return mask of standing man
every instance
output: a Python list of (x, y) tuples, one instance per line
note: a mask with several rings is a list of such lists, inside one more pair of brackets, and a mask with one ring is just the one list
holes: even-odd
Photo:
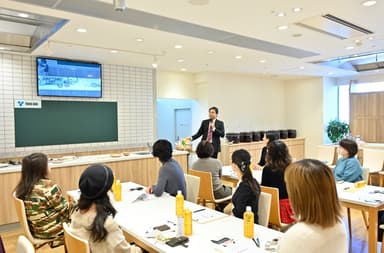
[(213, 107), (209, 108), (209, 119), (203, 120), (199, 129), (197, 133), (191, 137), (189, 137), (189, 140), (194, 140), (202, 136), (202, 140), (206, 140), (212, 143), (214, 147), (214, 152), (212, 156), (213, 158), (217, 158), (218, 152), (222, 151), (221, 150), (221, 146), (220, 137), (224, 137), (225, 133), (224, 124), (223, 122), (217, 119), (218, 112), (218, 108), (216, 107)]

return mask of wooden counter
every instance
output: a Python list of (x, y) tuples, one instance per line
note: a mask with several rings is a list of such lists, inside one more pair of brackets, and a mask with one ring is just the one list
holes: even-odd
[[(265, 144), (261, 141), (259, 142), (253, 142), (233, 144), (222, 144), (221, 149), (221, 153), (219, 153), (219, 158), (224, 166), (231, 164), (231, 158), (232, 154), (235, 150), (242, 149), (246, 149), (251, 155), (253, 163), (258, 163), (260, 159), (262, 147), (263, 148)], [(280, 139), (287, 144), (290, 153), (293, 159), (299, 160), (304, 158), (305, 152), (305, 138), (294, 138), (290, 139)]]
[[(148, 185), (156, 183), (159, 169), (161, 165), (157, 158), (152, 157), (152, 155), (145, 155), (139, 156), (135, 156), (119, 157), (120, 158), (96, 159), (92, 160), (91, 157), (87, 157), (87, 162), (80, 158), (78, 164), (76, 164), (76, 160), (68, 162), (70, 164), (50, 164), (52, 172), (50, 178), (59, 185), (64, 193), (69, 190), (76, 189), (78, 188), (78, 181), (83, 170), (93, 163), (101, 163), (109, 166), (113, 171), (117, 179), (119, 179), (123, 182), (131, 181), (143, 185)], [(18, 220), (13, 203), (12, 196), (14, 189), (20, 179), (21, 173), (21, 166), (19, 165), (4, 169), (0, 169), (0, 191), (2, 195), (0, 199), (0, 205), (2, 209), (0, 213), (0, 225), (18, 222)], [(180, 165), (183, 169), (184, 173), (187, 173), (188, 163), (188, 152), (180, 151), (174, 151), (173, 157)]]

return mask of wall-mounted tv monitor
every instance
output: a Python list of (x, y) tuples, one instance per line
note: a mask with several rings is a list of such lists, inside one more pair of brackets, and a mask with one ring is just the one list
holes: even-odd
[(36, 60), (37, 82), (37, 94), (40, 96), (52, 96), (75, 97), (93, 97), (98, 98), (102, 97), (102, 77), (101, 64), (92, 62), (79, 61), (63, 59), (59, 59), (43, 57), (37, 57)]

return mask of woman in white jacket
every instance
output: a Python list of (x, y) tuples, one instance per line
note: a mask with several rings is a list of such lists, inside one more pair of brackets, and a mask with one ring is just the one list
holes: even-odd
[(283, 236), (280, 242), (278, 252), (281, 253), (295, 253), (299, 252), (318, 253), (322, 253), (326, 252), (333, 253), (347, 253), (348, 249), (346, 233), (344, 225), (342, 221), (341, 210), (337, 194), (335, 179), (330, 168), (320, 161), (311, 159), (305, 159), (289, 165), (285, 172), (285, 178), (288, 194), (297, 222)]

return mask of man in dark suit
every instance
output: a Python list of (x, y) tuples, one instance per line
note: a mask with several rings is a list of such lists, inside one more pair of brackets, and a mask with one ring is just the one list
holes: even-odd
[(220, 153), (221, 149), (220, 137), (224, 137), (225, 133), (224, 124), (223, 122), (217, 119), (218, 112), (218, 108), (216, 107), (212, 107), (210, 108), (209, 109), (209, 119), (203, 120), (199, 129), (197, 133), (191, 137), (188, 138), (193, 141), (201, 136), (202, 136), (202, 140), (206, 140), (211, 142), (213, 144), (214, 148), (214, 154), (211, 156), (216, 159), (219, 151)]

